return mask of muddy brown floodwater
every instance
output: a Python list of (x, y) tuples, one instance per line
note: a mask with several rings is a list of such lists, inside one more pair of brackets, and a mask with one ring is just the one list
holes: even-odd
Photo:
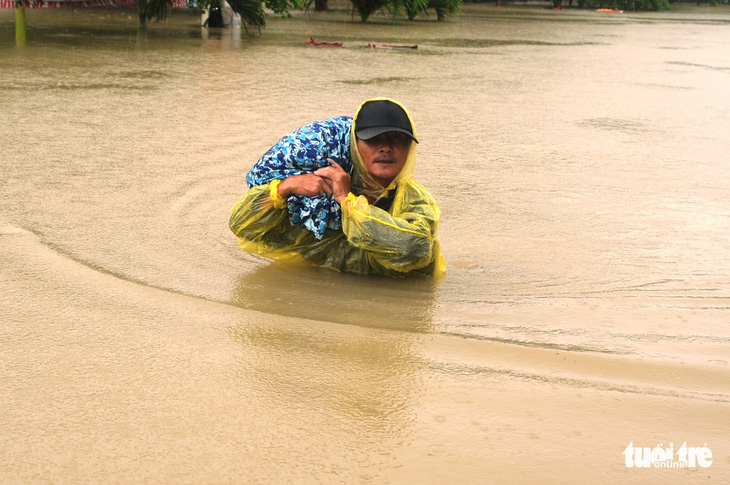
[[(454, 20), (436, 23), (434, 16), (393, 25), (381, 15), (365, 25), (351, 21), (347, 10), (270, 19), (261, 36), (202, 35), (198, 16), (178, 13), (138, 38), (132, 12), (116, 10), (28, 10), (28, 46), (13, 47), (12, 10), (0, 10), (0, 347), (0, 482), (20, 483), (678, 483), (730, 481), (730, 175), (728, 168), (730, 103), (730, 8), (678, 7), (667, 13), (618, 14), (469, 4)], [(230, 208), (245, 190), (245, 172), (277, 138), (309, 121), (353, 113), (362, 99), (388, 95), (410, 108), (421, 139), (415, 177), (433, 192), (443, 211), (439, 235), (449, 272), (444, 282), (371, 278), (276, 265), (240, 251), (227, 225)], [(627, 446), (678, 449), (710, 449), (712, 465), (645, 469), (627, 466)], [(368, 50), (368, 42), (419, 44), (417, 51)], [(345, 44), (339, 49), (306, 48), (306, 37)]]

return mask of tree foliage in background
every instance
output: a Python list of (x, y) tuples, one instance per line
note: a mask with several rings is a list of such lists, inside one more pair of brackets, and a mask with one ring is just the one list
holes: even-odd
[(398, 18), (405, 12), (409, 20), (413, 20), (417, 15), (423, 12), (427, 13), (429, 9), (434, 9), (437, 15), (437, 19), (441, 21), (455, 14), (458, 10), (463, 0), (351, 0), (354, 7), (360, 16), (362, 22), (366, 22), (369, 17), (375, 12), (382, 9), (389, 10), (394, 20)]
[(427, 10), (428, 6), (429, 0), (391, 0), (390, 8), (393, 18), (396, 19), (405, 11), (406, 14), (409, 20), (413, 20), (418, 14)]
[(157, 21), (163, 20), (167, 15), (167, 14), (172, 7), (172, 0), (138, 0), (136, 1), (139, 18), (139, 26), (140, 30), (145, 30), (147, 23), (153, 19)]
[(301, 8), (306, 11), (310, 9), (312, 4), (314, 3), (315, 7), (314, 11), (321, 12), (329, 10), (328, 0), (301, 0)]
[(449, 17), (451, 17), (457, 13), (461, 5), (462, 0), (430, 0), (427, 8), (433, 8), (436, 12), (438, 21), (442, 21)]
[(227, 0), (232, 10), (240, 16), (242, 24), (247, 30), (249, 26), (255, 28), (260, 31), (265, 24), (265, 14), (263, 9), (261, 0)]
[(362, 22), (366, 22), (369, 17), (374, 13), (379, 10), (385, 8), (390, 2), (390, 0), (351, 0), (354, 8), (358, 13), (360, 17)]
[[(240, 15), (244, 28), (253, 27), (260, 31), (265, 24), (264, 5), (274, 12), (283, 16), (290, 16), (289, 9), (302, 9), (301, 0), (264, 0), (263, 5), (261, 0), (226, 0), (234, 12)], [(140, 29), (144, 30), (147, 23), (152, 20), (159, 21), (165, 19), (172, 6), (173, 0), (136, 0), (139, 15)], [(199, 0), (195, 2), (191, 2), (205, 10), (221, 8), (221, 0)]]
[[(255, 28), (260, 31), (265, 25), (266, 19), (263, 6), (282, 16), (291, 16), (289, 9), (302, 9), (302, 4), (300, 0), (265, 0), (262, 5), (262, 0), (226, 0), (228, 4), (234, 12), (240, 16), (243, 26), (247, 31), (249, 26)], [(221, 8), (221, 0), (198, 0), (198, 4), (202, 9), (207, 10), (213, 8)]]
[[(411, 21), (419, 14), (434, 8), (438, 20), (443, 20), (455, 14), (461, 5), (462, 0), (351, 0), (353, 7), (358, 13), (362, 22), (366, 22), (373, 13), (385, 9), (390, 11), (394, 19), (405, 13)], [(245, 28), (252, 27), (260, 31), (265, 26), (266, 18), (263, 6), (282, 16), (290, 16), (290, 10), (299, 9), (308, 10), (314, 1), (318, 11), (327, 9), (327, 0), (263, 0), (226, 0), (233, 11), (239, 15)], [(139, 16), (140, 29), (144, 30), (148, 22), (152, 20), (159, 21), (165, 19), (172, 6), (173, 0), (136, 0)], [(220, 9), (222, 0), (188, 0), (204, 10)]]
[(670, 9), (668, 0), (579, 0), (578, 6), (582, 8), (607, 8), (624, 10), (647, 11), (661, 11)]

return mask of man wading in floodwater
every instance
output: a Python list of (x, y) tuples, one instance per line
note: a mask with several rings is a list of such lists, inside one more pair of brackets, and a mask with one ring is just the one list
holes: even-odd
[(364, 101), (353, 118), (342, 116), (308, 124), (281, 139), (259, 159), (247, 176), (249, 191), (234, 205), (229, 224), (242, 249), (274, 259), (317, 265), (345, 272), (384, 274), (394, 276), (406, 275), (439, 276), (445, 272), (445, 265), (436, 236), (441, 211), (429, 191), (413, 179), (417, 140), (415, 127), (409, 114), (402, 105), (385, 97)]

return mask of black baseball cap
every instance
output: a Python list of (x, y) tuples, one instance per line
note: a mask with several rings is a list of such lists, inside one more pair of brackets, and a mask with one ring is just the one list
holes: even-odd
[(359, 139), (368, 140), (386, 132), (399, 132), (407, 134), (411, 139), (418, 143), (418, 141), (413, 134), (411, 123), (408, 115), (402, 107), (395, 103), (387, 100), (377, 100), (367, 102), (361, 107), (359, 112), (355, 121), (356, 130), (355, 134)]

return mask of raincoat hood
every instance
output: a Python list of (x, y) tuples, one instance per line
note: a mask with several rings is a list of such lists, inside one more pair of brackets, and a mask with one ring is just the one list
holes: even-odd
[[(436, 235), (441, 211), (430, 192), (414, 179), (416, 141), (411, 142), (403, 167), (388, 187), (382, 187), (368, 172), (357, 146), (356, 121), (362, 106), (371, 101), (390, 101), (404, 110), (410, 122), (413, 136), (418, 136), (409, 112), (397, 102), (386, 98), (375, 98), (366, 101), (358, 108), (354, 118), (343, 116), (310, 123), (284, 137), (262, 156), (247, 175), (249, 190), (236, 204), (232, 210), (229, 223), (241, 249), (273, 259), (316, 265), (347, 272), (401, 276), (407, 274), (438, 277), (445, 273), (446, 267)], [(326, 194), (311, 196), (291, 195), (285, 199), (278, 194), (279, 183), (288, 177), (313, 172), (322, 167), (330, 166), (333, 161), (351, 174), (351, 192), (340, 204)], [(367, 199), (377, 199), (384, 195), (390, 199), (389, 208), (384, 209)]]
[(359, 106), (353, 118), (350, 136), (350, 149), (353, 166), (352, 181), (352, 192), (377, 199), (385, 192), (393, 189), (399, 184), (413, 179), (415, 163), (417, 142), (411, 141), (407, 159), (401, 171), (388, 187), (383, 187), (377, 182), (373, 178), (367, 170), (357, 146), (357, 138), (355, 134), (357, 128), (356, 121), (361, 110), (365, 104), (375, 101), (388, 101), (393, 103), (402, 108), (408, 117), (412, 129), (413, 137), (417, 139), (417, 133), (415, 125), (411, 116), (407, 109), (400, 103), (392, 99), (379, 97), (366, 100)]

